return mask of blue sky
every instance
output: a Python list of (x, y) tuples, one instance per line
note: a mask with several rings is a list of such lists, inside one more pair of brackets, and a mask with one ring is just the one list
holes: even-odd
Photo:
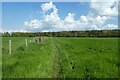
[(2, 29), (2, 3), (0, 1), (0, 18), (1, 16), (0, 21), (0, 29)]
[(23, 3), (17, 2), (13, 3), (15, 2), (9, 2), (11, 3), (7, 2), (6, 2), (2, 4), (2, 11), (3, 19), (2, 17), (3, 23), (3, 29), (13, 29), (11, 28), (16, 29), (20, 29), (24, 24), (24, 22), (34, 18), (40, 18), (40, 14), (36, 12), (41, 10), (40, 5), (42, 3), (25, 3), (27, 2)]
[[(43, 17), (47, 15), (51, 16), (49, 15), (55, 10), (53, 9), (52, 8), (48, 10), (47, 10), (44, 14), (42, 9), (41, 6), (42, 4), (46, 4), (46, 2), (3, 2), (2, 5), (2, 23), (3, 21), (2, 26), (3, 30), (16, 30), (25, 29), (26, 25), (24, 23), (26, 22), (30, 24), (32, 23), (29, 23), (33, 21), (35, 22), (35, 23), (34, 24), (38, 24), (39, 23), (36, 23), (37, 22), (40, 20), (42, 20), (42, 22), (44, 22), (45, 17)], [(81, 18), (82, 20), (81, 16), (85, 16), (85, 17), (89, 18), (89, 14), (92, 9), (93, 11), (93, 7), (91, 10), (90, 3), (88, 2), (81, 3), (79, 2), (53, 2), (52, 6), (56, 6), (57, 11), (58, 10), (56, 15), (60, 16), (57, 18), (60, 18), (61, 24), (63, 23), (68, 15), (68, 13), (72, 13), (69, 16), (70, 19), (73, 19), (73, 22), (71, 23), (79, 21)], [(112, 24), (117, 25), (117, 16), (112, 16), (114, 19), (112, 19), (106, 20), (104, 24)], [(47, 28), (47, 30), (44, 30), (45, 28), (41, 28), (40, 24), (34, 31), (36, 30), (38, 31), (50, 31), (51, 29), (50, 30)], [(79, 27), (77, 28), (73, 28), (76, 27), (73, 23), (73, 26), (75, 27), (71, 27), (71, 28), (77, 30), (75, 29), (82, 30), (82, 28), (79, 29)], [(29, 30), (29, 31), (31, 30), (32, 32), (31, 25), (30, 27), (27, 23), (27, 27), (31, 28)], [(102, 19), (101, 14), (96, 14), (99, 15), (95, 17), (95, 18), (99, 16), (100, 16)], [(46, 28), (46, 25), (45, 24), (48, 24), (46, 23), (42, 24), (42, 27), (44, 24)], [(67, 30), (66, 27), (65, 29), (61, 29), (61, 30)], [(93, 26), (91, 24), (95, 23), (93, 22), (89, 25)], [(72, 14), (75, 14), (73, 18), (72, 15)], [(64, 23), (64, 27), (65, 25), (67, 21), (65, 22)], [(88, 23), (92, 22), (90, 21), (90, 19)], [(32, 25), (34, 29), (35, 26)], [(39, 20), (37, 21), (35, 21), (33, 20)], [(105, 16), (104, 15), (102, 15), (103, 17)], [(107, 17), (108, 17), (108, 14), (107, 16), (104, 17)], [(59, 29), (61, 28), (58, 28), (59, 26), (57, 28), (58, 29)], [(110, 15), (109, 17), (112, 17)], [(47, 3), (49, 4), (48, 1)], [(50, 25), (53, 26), (55, 25)], [(54, 28), (55, 28), (57, 27), (53, 27)], [(84, 28), (87, 29), (89, 28)], [(67, 29), (70, 30), (72, 29)], [(53, 16), (55, 16), (54, 14)], [(101, 23), (100, 25), (102, 25)], [(69, 26), (68, 24), (67, 26)], [(28, 31), (28, 28), (27, 29)], [(39, 24), (40, 22), (41, 23), (40, 21)]]

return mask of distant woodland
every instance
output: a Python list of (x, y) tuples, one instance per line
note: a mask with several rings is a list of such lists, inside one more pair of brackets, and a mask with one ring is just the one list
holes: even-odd
[(10, 33), (6, 32), (2, 33), (2, 36), (5, 37), (30, 37), (41, 36), (56, 37), (120, 37), (120, 30), (88, 30), (86, 31), (68, 31), (54, 32), (26, 32), (28, 33), (22, 32), (14, 32)]

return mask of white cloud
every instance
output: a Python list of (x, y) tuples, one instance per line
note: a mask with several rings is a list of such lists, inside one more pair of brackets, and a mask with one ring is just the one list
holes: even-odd
[[(98, 29), (96, 30), (105, 29), (116, 29), (117, 27), (118, 26), (113, 24), (109, 24), (105, 25), (106, 21), (113, 19), (112, 15), (117, 15), (116, 13), (116, 7), (113, 6), (113, 4), (113, 2), (109, 3), (105, 4), (107, 3), (92, 3), (90, 4), (91, 8), (95, 11), (90, 11), (87, 16), (83, 15), (77, 20), (75, 20), (75, 13), (68, 13), (68, 14), (63, 21), (59, 16), (58, 11), (58, 10), (55, 5), (51, 2), (43, 4), (42, 3), (41, 7), (43, 11), (44, 15), (43, 13), (43, 19), (39, 20), (35, 19), (28, 22), (25, 22), (24, 25), (25, 25), (27, 30), (34, 31), (48, 32), (49, 31), (61, 31), (78, 30), (89, 30)], [(52, 9), (53, 11), (51, 13), (46, 15), (45, 13), (50, 10)], [(103, 8), (106, 9), (108, 9), (108, 11), (103, 10)], [(111, 6), (112, 6), (114, 7), (112, 9)], [(99, 9), (100, 7), (100, 11)], [(115, 12), (113, 12), (114, 10)]]
[(54, 13), (58, 13), (56, 12), (58, 11), (56, 7), (51, 0), (49, 3), (42, 4), (41, 7), (43, 11), (43, 12), (47, 12), (48, 10), (53, 9)]
[(27, 30), (19, 29), (15, 29), (7, 30), (1, 29), (3, 30), (0, 30), (1, 33), (7, 32), (11, 33), (12, 32), (29, 32)]
[(94, 16), (89, 15), (85, 16), (81, 16), (80, 18), (80, 22), (89, 23), (91, 22), (93, 24), (98, 25), (102, 24), (101, 25), (105, 23), (107, 20), (112, 19), (110, 17), (106, 16), (98, 16), (100, 15)]
[(90, 8), (91, 8), (98, 12), (99, 15), (104, 15), (113, 16), (117, 16), (118, 14), (118, 0), (111, 0), (108, 2), (99, 2), (99, 0), (91, 0)]
[(91, 28), (96, 30), (100, 30), (96, 25), (92, 25)]
[(1, 34), (3, 32), (1, 28), (0, 31)]
[(52, 7), (53, 9), (53, 3), (51, 2), (43, 4), (42, 3), (41, 7), (44, 12), (45, 12), (51, 9)]
[(106, 24), (108, 25), (104, 25), (103, 29), (118, 29), (118, 26), (113, 24)]
[(65, 21), (69, 23), (73, 23), (75, 21), (74, 18), (75, 14), (73, 13), (68, 13), (67, 18), (66, 16)]
[(101, 24), (102, 26), (106, 21), (110, 19), (109, 17), (105, 16), (99, 16), (99, 15), (95, 17), (89, 17), (88, 19), (94, 23), (92, 24), (99, 25)]
[(42, 24), (42, 22), (38, 21), (40, 20), (35, 19), (33, 20), (32, 20), (29, 22), (25, 22), (24, 24), (26, 27), (31, 29), (32, 28), (39, 28)]
[(80, 19), (80, 21), (87, 22), (88, 22), (88, 18), (85, 16), (81, 16)]

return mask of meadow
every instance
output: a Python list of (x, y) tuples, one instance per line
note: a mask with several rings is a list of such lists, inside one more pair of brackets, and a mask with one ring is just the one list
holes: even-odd
[[(27, 47), (25, 45), (25, 40), (26, 38), (29, 40), (28, 41), (32, 39), (32, 37), (7, 37), (3, 37), (2, 39), (3, 43), (2, 48), (3, 53), (2, 56), (2, 72), (3, 70), (2, 77), (5, 78), (117, 78), (118, 76), (118, 69), (119, 65), (118, 60), (118, 38), (78, 38), (68, 37), (70, 38), (60, 37), (62, 38), (54, 37), (55, 38), (50, 37), (46, 40), (43, 42), (38, 43), (32, 42), (31, 43), (29, 42)], [(12, 53), (10, 56), (9, 51), (9, 47), (8, 42), (11, 38), (12, 44)]]

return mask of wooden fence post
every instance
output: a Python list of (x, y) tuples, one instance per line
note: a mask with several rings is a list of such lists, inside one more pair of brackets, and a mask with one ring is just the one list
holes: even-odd
[(39, 38), (38, 36), (37, 41), (39, 44)]
[(31, 39), (30, 42), (31, 44)]
[(43, 39), (42, 40), (42, 36), (40, 37), (41, 39), (41, 43)]
[(26, 44), (26, 48), (27, 46), (27, 38), (25, 42)]
[(9, 40), (9, 53), (11, 56), (11, 40)]

